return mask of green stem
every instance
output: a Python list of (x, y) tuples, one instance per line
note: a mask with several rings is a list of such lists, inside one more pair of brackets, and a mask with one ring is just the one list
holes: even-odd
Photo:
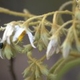
[(60, 11), (64, 10), (65, 7), (73, 3), (73, 1), (68, 1), (64, 3), (64, 5), (63, 3), (59, 9)]
[(70, 57), (66, 59), (65, 59), (60, 63), (58, 65), (55, 69), (53, 73), (53, 74), (57, 74), (61, 69), (64, 65), (70, 61), (71, 61), (75, 58), (74, 57)]
[[(66, 7), (74, 2), (72, 1), (68, 1), (66, 2), (60, 6), (59, 11), (63, 11), (65, 8)], [(60, 26), (61, 25), (65, 22), (64, 21), (62, 18), (62, 15), (60, 14), (58, 14), (57, 18), (57, 22)]]
[(49, 73), (53, 73), (55, 69), (59, 64), (60, 63), (63, 61), (63, 58), (60, 59), (53, 65), (49, 71)]
[(14, 70), (14, 59), (12, 57), (10, 61), (10, 67), (9, 65), (11, 76), (12, 76), (12, 80), (17, 80)]
[(46, 55), (43, 56), (43, 57), (38, 60), (40, 61), (44, 61), (46, 59)]
[(74, 67), (78, 66), (79, 64), (80, 66), (80, 58), (73, 60), (65, 64), (63, 68), (61, 68), (57, 75), (56, 80), (61, 80), (62, 76), (67, 72)]
[[(27, 25), (29, 22), (35, 19), (41, 18), (45, 16), (45, 15), (48, 16), (52, 15), (56, 12), (50, 12), (42, 15), (36, 16), (34, 16), (25, 21), (22, 25), (23, 26)], [(66, 10), (64, 11), (57, 11), (57, 13), (62, 14), (74, 15), (73, 14), (71, 11)]]
[(30, 14), (21, 13), (21, 12), (12, 11), (8, 9), (0, 7), (0, 13), (3, 13), (16, 16), (23, 17), (32, 17), (32, 15)]

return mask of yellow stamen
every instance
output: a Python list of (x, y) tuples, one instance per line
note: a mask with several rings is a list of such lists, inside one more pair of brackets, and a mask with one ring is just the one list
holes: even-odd
[(18, 38), (19, 41), (23, 41), (22, 40), (26, 33), (26, 31), (23, 31), (19, 37)]

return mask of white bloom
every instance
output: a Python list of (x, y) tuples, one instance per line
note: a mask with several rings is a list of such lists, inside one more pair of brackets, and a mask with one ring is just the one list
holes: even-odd
[[(12, 23), (7, 24), (6, 28), (3, 34), (2, 40), (0, 42), (0, 56), (1, 58), (5, 57), (9, 59), (16, 53), (14, 52), (18, 50), (15, 48), (19, 48), (18, 51), (22, 49), (17, 45), (14, 45), (14, 42), (19, 41), (21, 41), (27, 33), (28, 36), (30, 41), (30, 42), (33, 48), (36, 48), (33, 43), (34, 42), (34, 38), (31, 32), (27, 29), (23, 27), (21, 27), (17, 24), (14, 22), (10, 22)], [(3, 44), (3, 45), (2, 46), (2, 44)], [(6, 50), (7, 50), (7, 51), (6, 52)]]
[(34, 37), (30, 31), (28, 31), (26, 32), (29, 38), (31, 44), (33, 48), (36, 48), (33, 43), (35, 38)]
[(67, 58), (70, 52), (71, 48), (71, 46), (69, 42), (65, 41), (62, 45), (62, 49), (63, 57), (66, 58)]
[(55, 36), (53, 36), (48, 45), (46, 55), (47, 59), (49, 59), (58, 49), (58, 38)]
[(12, 24), (7, 24), (6, 28), (3, 35), (1, 42), (5, 43), (4, 42), (6, 41), (9, 45), (10, 43), (10, 37), (12, 34), (14, 30), (14, 26), (13, 28)]
[(32, 46), (32, 47), (36, 48), (33, 43), (34, 42), (34, 38), (32, 34), (29, 30), (25, 30), (27, 29), (19, 26), (20, 25), (15, 25), (12, 23), (11, 23), (7, 24), (7, 25), (3, 35), (1, 43), (2, 41), (4, 44), (5, 40), (9, 45), (10, 43), (10, 39), (12, 36), (12, 42), (14, 42), (18, 40), (21, 41), (26, 34), (28, 34), (29, 39)]
[(15, 25), (14, 28), (15, 28), (13, 38), (13, 42), (17, 41), (19, 39), (20, 40), (22, 38), (19, 38), (24, 31), (23, 37), (26, 33), (25, 30), (25, 29), (20, 27), (19, 25)]

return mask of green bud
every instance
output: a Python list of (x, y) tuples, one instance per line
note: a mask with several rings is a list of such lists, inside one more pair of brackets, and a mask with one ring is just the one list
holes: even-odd
[(27, 56), (32, 56), (32, 52), (30, 50), (28, 53), (27, 51)]

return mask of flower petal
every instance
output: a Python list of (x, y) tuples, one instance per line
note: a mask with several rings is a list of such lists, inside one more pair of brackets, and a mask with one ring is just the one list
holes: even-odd
[(50, 57), (51, 56), (55, 53), (58, 45), (56, 44), (58, 44), (53, 38), (49, 43), (47, 49), (46, 56), (48, 60)]
[(53, 53), (52, 41), (53, 40), (51, 40), (48, 45), (46, 54), (47, 60), (48, 60)]
[(9, 39), (12, 34), (14, 30), (14, 28), (11, 24), (7, 24), (6, 28), (3, 35), (2, 40), (1, 42), (5, 42), (7, 39), (8, 42), (6, 43), (10, 44), (10, 40)]
[(11, 44), (10, 37), (9, 35), (6, 40), (8, 44)]
[(31, 44), (33, 48), (36, 48), (34, 44), (33, 45), (34, 39), (34, 37), (31, 32), (27, 30), (27, 34), (29, 38)]
[(2, 52), (2, 49), (0, 49), (0, 56), (3, 60)]
[(71, 49), (71, 45), (67, 42), (65, 41), (62, 46), (62, 51), (64, 59), (65, 58), (67, 58), (69, 54)]
[(26, 29), (19, 27), (21, 26), (16, 25), (15, 28), (15, 33), (13, 37), (13, 42), (15, 42), (25, 30)]

